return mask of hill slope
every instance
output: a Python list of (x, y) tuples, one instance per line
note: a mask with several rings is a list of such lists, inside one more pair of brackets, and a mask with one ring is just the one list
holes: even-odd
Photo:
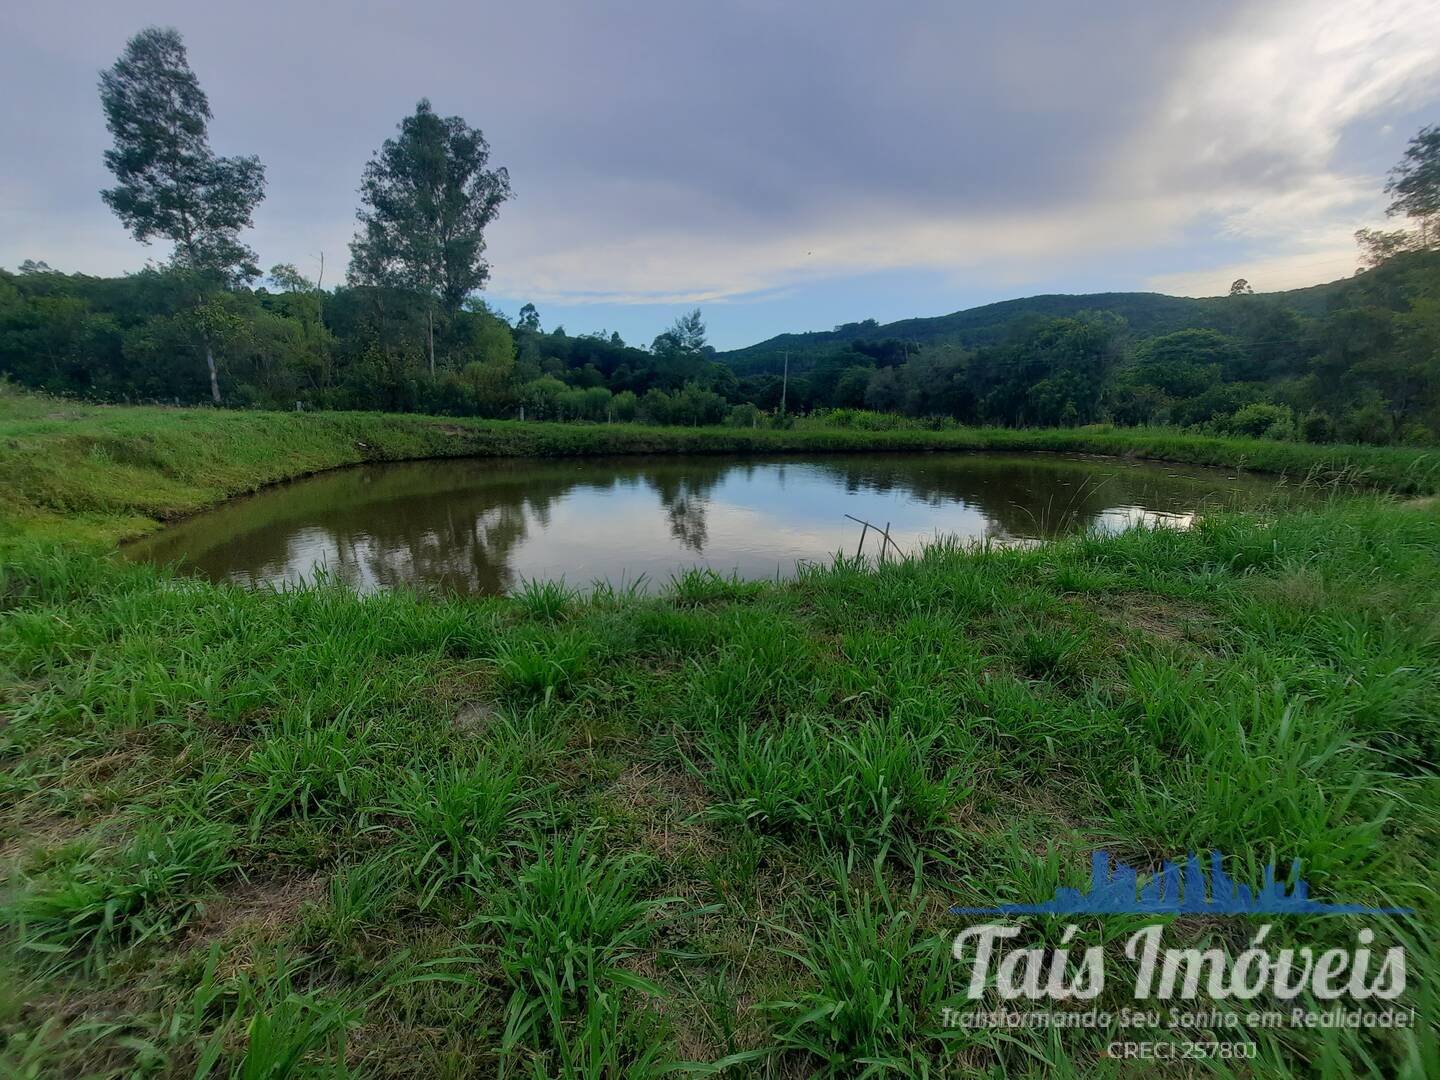
[[(818, 359), (853, 341), (897, 339), (919, 345), (950, 344), (973, 347), (1002, 342), (1014, 322), (1028, 319), (1070, 316), (1083, 311), (1110, 311), (1124, 318), (1134, 336), (1147, 337), (1190, 327), (1210, 327), (1225, 331), (1231, 321), (1226, 310), (1227, 297), (1193, 298), (1141, 292), (1110, 292), (1087, 294), (1047, 294), (993, 303), (936, 317), (913, 318), (880, 325), (873, 320), (846, 324), (830, 331), (783, 334), (747, 347), (722, 353), (717, 357), (741, 375), (779, 371), (788, 351), (792, 370), (805, 370)], [(1323, 312), (1332, 298), (1342, 292), (1351, 279), (1297, 289), (1260, 295), (1301, 313), (1312, 315)]]

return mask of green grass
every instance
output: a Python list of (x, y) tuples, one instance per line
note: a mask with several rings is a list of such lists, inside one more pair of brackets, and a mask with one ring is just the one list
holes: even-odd
[[(1186, 849), (1223, 848), (1247, 877), (1272, 858), (1300, 857), (1319, 897), (1415, 908), (1416, 917), (1367, 920), (1381, 942), (1406, 942), (1416, 1031), (1257, 1030), (1262, 1062), (1239, 1075), (1425, 1077), (1437, 1069), (1436, 841), (1440, 828), (1440, 517), (1432, 507), (1352, 494), (1283, 514), (1209, 516), (1192, 529), (1082, 536), (1027, 550), (934, 548), (875, 568), (844, 560), (766, 585), (686, 573), (653, 594), (530, 583), (513, 598), (474, 600), (317, 587), (274, 593), (188, 580), (112, 558), (94, 544), (160, 506), (143, 501), (173, 482), (200, 504), (247, 480), (184, 456), (180, 424), (227, 427), (239, 445), (279, 424), (386, 425), (438, 424), (420, 419), (94, 410), (24, 436), (20, 453), (66, 477), (73, 504), (36, 500), (5, 472), (0, 487), (25, 511), (0, 550), (0, 1075), (643, 1077), (647, 1076), (1130, 1076), (1102, 1054), (1104, 1033), (945, 1029), (940, 1012), (964, 992), (948, 943), (963, 924), (947, 907), (1045, 899), (1057, 885), (1082, 885), (1094, 847), (1145, 867)], [(73, 440), (157, 416), (156, 457), (127, 489), (110, 463), (78, 467)], [(1083, 918), (1081, 937), (1108, 949), (1106, 1007), (1126, 1005), (1122, 935), (1136, 920)], [(1166, 928), (1169, 943), (1245, 949), (1250, 923), (1182, 918)], [(1278, 919), (1271, 940), (1320, 947), (1354, 944), (1355, 921)], [(1056, 944), (1065, 920), (1026, 919), (1029, 933)], [(721, 438), (723, 434), (634, 431), (646, 439)], [(1159, 1075), (1205, 1075), (1194, 1065), (1158, 1066)], [(565, 438), (630, 438), (598, 426)], [(216, 435), (212, 461), (240, 453)], [(284, 470), (257, 449), (247, 467)]]

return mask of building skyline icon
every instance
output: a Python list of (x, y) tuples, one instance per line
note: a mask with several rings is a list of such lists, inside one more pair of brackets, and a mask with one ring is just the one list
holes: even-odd
[(1210, 851), (1208, 874), (1198, 853), (1191, 853), (1181, 862), (1166, 860), (1160, 871), (1143, 879), (1139, 871), (1116, 860), (1113, 869), (1108, 851), (1098, 849), (1092, 853), (1089, 888), (1057, 887), (1051, 900), (1032, 904), (1006, 904), (981, 908), (951, 907), (950, 914), (1210, 914), (1214, 915), (1297, 914), (1411, 914), (1413, 909), (1324, 902), (1311, 898), (1308, 882), (1300, 875), (1300, 859), (1292, 860), (1288, 882), (1278, 879), (1275, 861), (1266, 865), (1259, 889), (1233, 879), (1224, 871), (1223, 854), (1217, 850)]

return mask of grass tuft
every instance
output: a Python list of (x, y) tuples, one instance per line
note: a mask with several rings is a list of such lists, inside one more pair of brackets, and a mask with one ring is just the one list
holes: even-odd
[(591, 1025), (614, 1026), (616, 1001), (626, 991), (660, 996), (660, 989), (628, 966), (654, 933), (653, 919), (670, 901), (643, 895), (650, 868), (638, 855), (606, 857), (591, 849), (599, 837), (581, 832), (568, 839), (537, 839), (532, 847), (533, 859), (497, 899), (497, 911), (485, 920), (501, 930), (500, 967), (512, 991), (507, 1005), (503, 1049), (510, 1052), (520, 1045), (549, 1045), (572, 1059), (596, 1033)]
[(64, 963), (80, 960), (102, 961), (116, 948), (167, 938), (186, 925), (201, 906), (201, 899), (219, 877), (237, 866), (231, 853), (235, 837), (226, 825), (165, 822), (146, 826), (119, 852), (109, 857), (102, 851), (83, 851), (30, 883), (2, 908), (6, 922), (14, 924), (19, 949)]

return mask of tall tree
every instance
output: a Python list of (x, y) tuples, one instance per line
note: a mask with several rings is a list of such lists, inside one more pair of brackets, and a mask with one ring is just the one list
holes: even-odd
[(706, 327), (701, 315), (701, 311), (698, 307), (675, 319), (668, 333), (672, 336), (680, 348), (687, 353), (698, 354), (702, 351), (706, 343)]
[(1394, 197), (1387, 211), (1390, 215), (1402, 215), (1415, 219), (1420, 227), (1420, 247), (1428, 249), (1432, 243), (1436, 219), (1440, 214), (1440, 126), (1426, 126), (1410, 140), (1401, 163), (1392, 170), (1385, 191)]
[(1405, 229), (1386, 231), (1377, 229), (1361, 228), (1354, 233), (1354, 238), (1361, 250), (1361, 257), (1366, 269), (1375, 269), (1394, 256), (1413, 249), (1417, 242), (1417, 238)]
[(401, 120), (398, 138), (387, 139), (364, 169), (360, 191), (362, 205), (356, 214), (362, 226), (352, 244), (351, 279), (358, 284), (395, 286), (426, 296), (429, 370), (435, 373), (434, 318), (437, 305), (451, 317), (470, 294), (483, 287), (490, 270), (485, 258), (485, 229), (512, 193), (506, 168), (488, 168), (490, 149), (481, 131), (469, 127), (460, 117), (439, 118), (428, 100), (420, 100), (413, 115)]
[(660, 382), (668, 388), (679, 389), (687, 383), (700, 377), (706, 366), (706, 328), (699, 307), (676, 318), (670, 327), (655, 338), (651, 346), (651, 352), (657, 359), (657, 372)]
[[(114, 65), (99, 76), (100, 97), (114, 145), (103, 157), (117, 184), (100, 194), (136, 239), (146, 244), (158, 236), (174, 242), (173, 264), (203, 279), (226, 284), (254, 279), (259, 273), (254, 253), (238, 239), (241, 230), (252, 226), (252, 213), (264, 194), (264, 167), (256, 157), (218, 158), (208, 146), (209, 102), (189, 64), (183, 42), (177, 30), (151, 27), (132, 37)], [(203, 341), (213, 401), (221, 401), (212, 345), (208, 336)]]

